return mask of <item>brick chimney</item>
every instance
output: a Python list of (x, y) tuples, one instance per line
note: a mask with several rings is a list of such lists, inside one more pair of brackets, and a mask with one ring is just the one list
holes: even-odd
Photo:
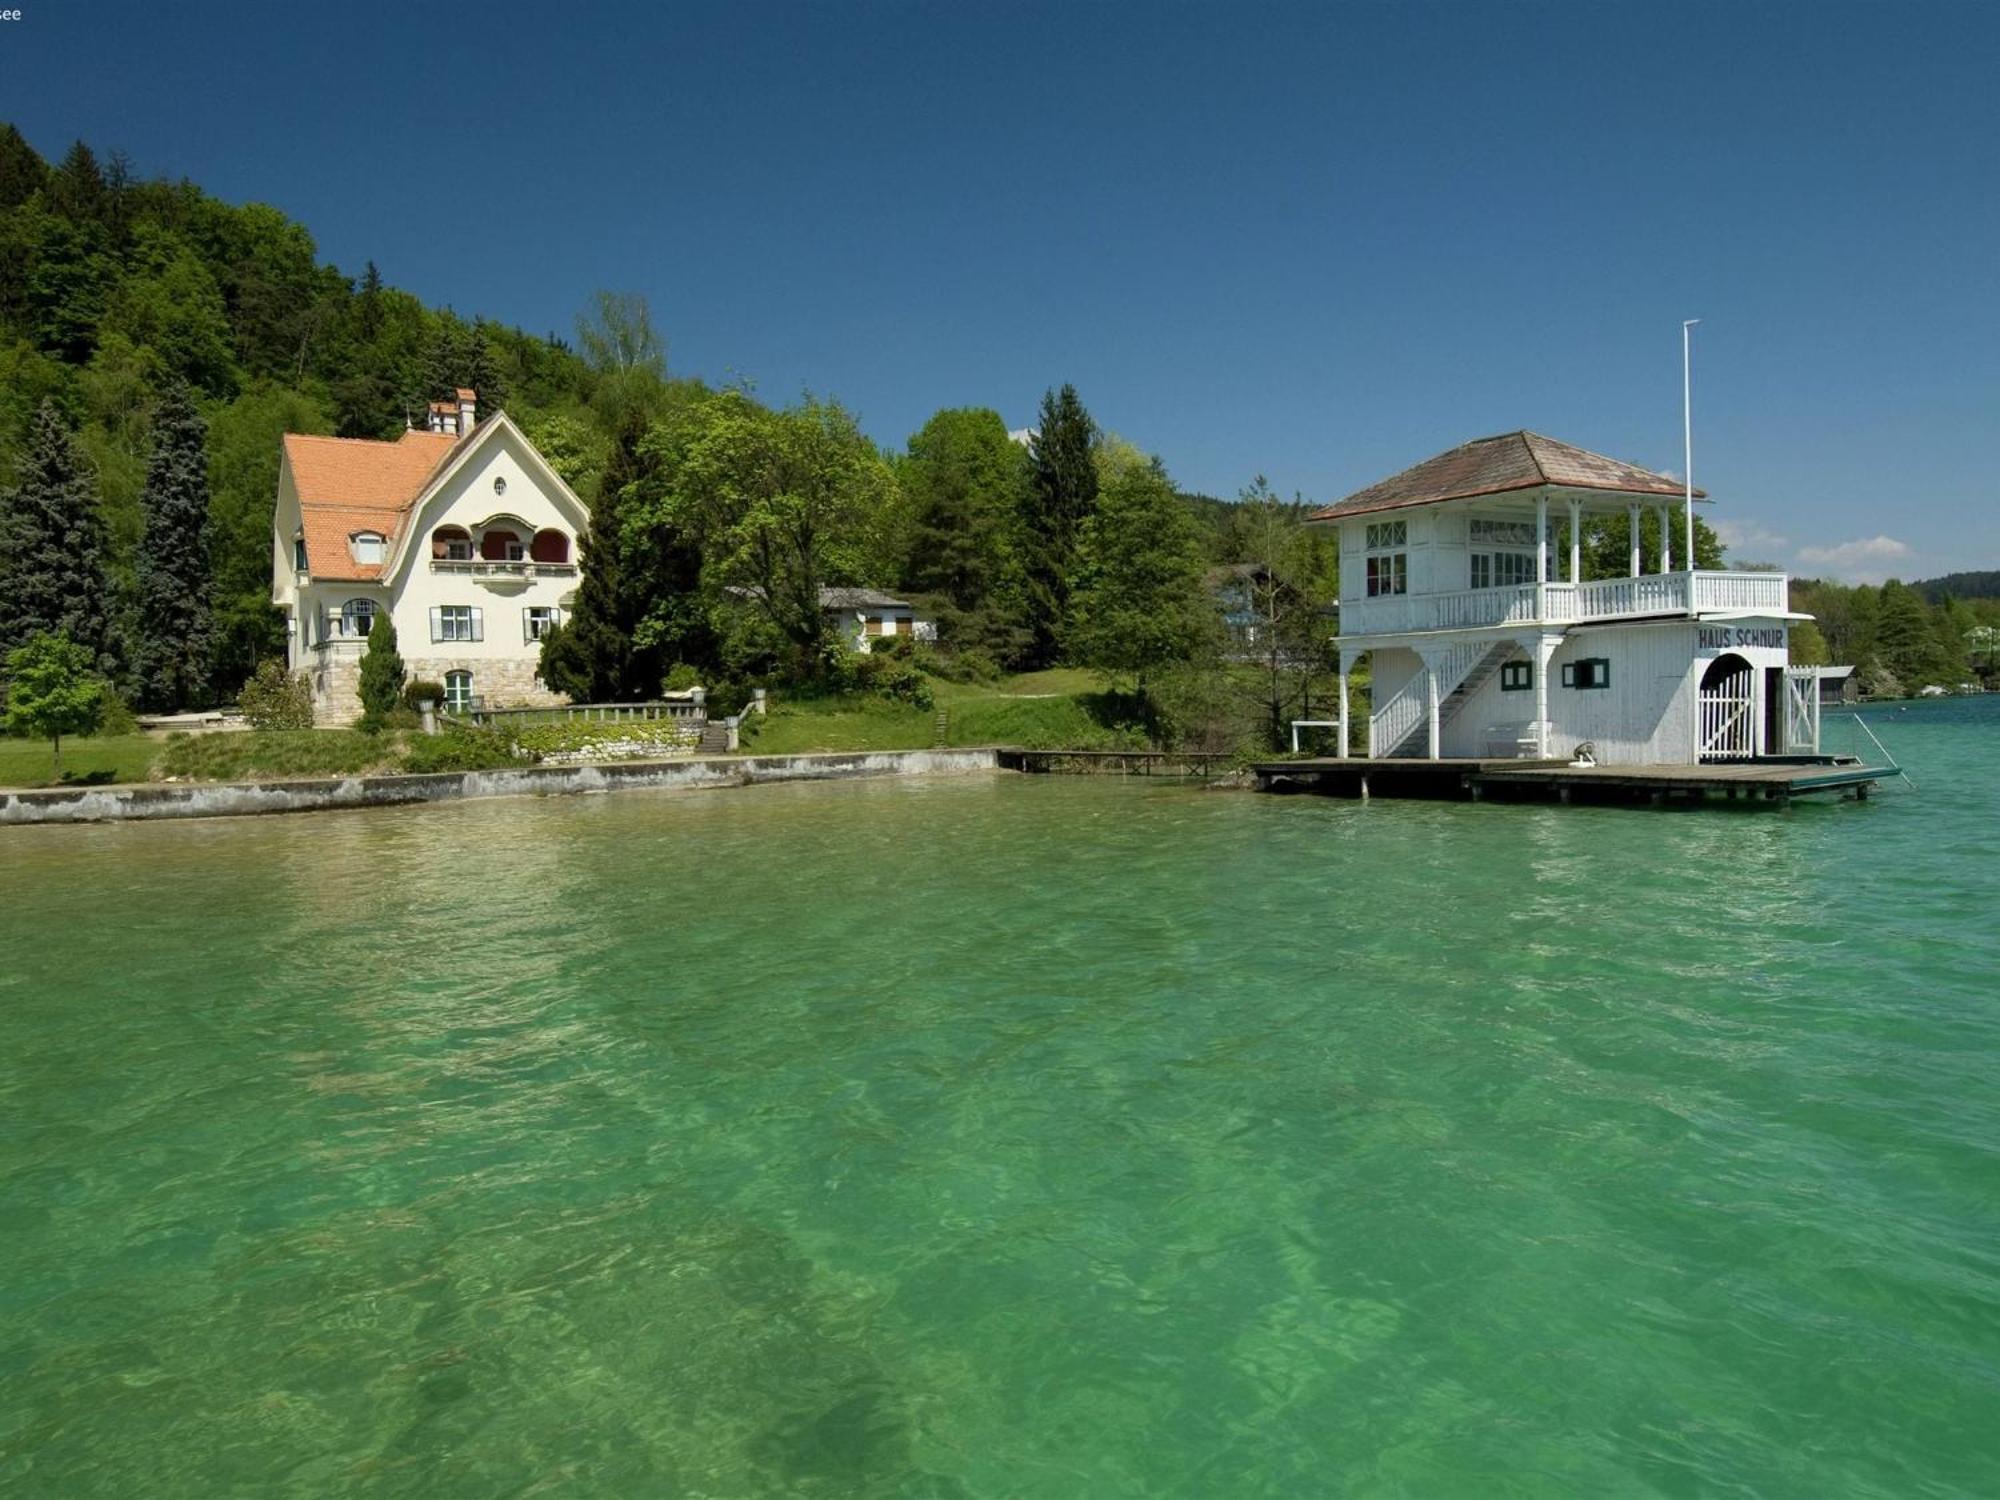
[(457, 388), (456, 393), (458, 408), (458, 433), (462, 436), (472, 432), (476, 422), (477, 392), (468, 388)]

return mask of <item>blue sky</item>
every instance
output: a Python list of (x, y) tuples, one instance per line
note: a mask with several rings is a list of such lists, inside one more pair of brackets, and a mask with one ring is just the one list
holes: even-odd
[(1594, 5), (792, 4), (260, 6), (23, 0), (24, 18), (0, 26), (0, 111), (52, 157), (77, 136), (232, 199), (273, 202), (311, 227), (324, 254), (352, 273), (372, 256), (392, 282), (462, 312), (564, 333), (594, 287), (645, 292), (680, 373), (747, 378), (773, 400), (810, 390), (844, 400), (879, 440), (898, 445), (939, 405), (988, 404), (1021, 427), (1046, 386), (1072, 380), (1101, 423), (1162, 456), (1183, 486), (1229, 496), (1261, 471), (1282, 491), (1331, 499), (1468, 437), (1524, 426), (1658, 468), (1680, 468), (1679, 321), (1697, 315), (1696, 473), (1737, 553), (1861, 579), (2000, 564), (2000, 87), (2000, 5)]

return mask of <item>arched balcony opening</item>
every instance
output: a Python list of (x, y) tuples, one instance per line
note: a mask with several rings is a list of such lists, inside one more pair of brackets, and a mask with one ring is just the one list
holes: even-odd
[(531, 559), (537, 563), (554, 564), (566, 564), (571, 561), (570, 539), (564, 532), (550, 528), (545, 528), (534, 533), (531, 549)]
[(480, 558), (486, 561), (521, 561), (526, 559), (527, 548), (520, 533), (508, 526), (490, 526), (480, 536)]
[(434, 561), (470, 562), (473, 556), (473, 540), (470, 532), (463, 527), (454, 525), (440, 525), (431, 535), (431, 556)]

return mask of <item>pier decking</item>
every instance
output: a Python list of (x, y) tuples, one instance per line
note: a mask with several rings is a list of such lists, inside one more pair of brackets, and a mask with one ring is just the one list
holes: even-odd
[(1576, 766), (1568, 762), (1509, 759), (1384, 759), (1326, 758), (1259, 763), (1252, 767), (1260, 790), (1309, 791), (1339, 795), (1466, 799), (1501, 798), (1604, 802), (1699, 803), (1713, 798), (1783, 804), (1799, 796), (1817, 793), (1850, 794), (1861, 800), (1895, 769), (1828, 757), (1805, 757), (1678, 765)]

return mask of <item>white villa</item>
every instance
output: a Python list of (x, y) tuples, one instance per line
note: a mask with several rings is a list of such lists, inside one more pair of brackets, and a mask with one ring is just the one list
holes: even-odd
[[(1373, 701), (1367, 728), (1367, 757), (1568, 759), (1585, 743), (1605, 765), (1685, 764), (1817, 751), (1819, 726), (1816, 670), (1787, 667), (1789, 622), (1788, 579), (1777, 572), (1700, 571), (1674, 555), (1681, 481), (1522, 430), (1469, 442), (1349, 496), (1309, 518), (1340, 533), (1340, 755), (1350, 754), (1347, 676), (1365, 654), (1371, 663)], [(1585, 579), (1580, 537), (1584, 522), (1607, 515), (1626, 520), (1630, 537), (1628, 569), (1616, 578)], [(1642, 557), (1640, 517), (1647, 506), (1659, 510), (1659, 555)], [(1565, 521), (1569, 546), (1557, 545)]]
[(411, 677), (441, 682), (450, 707), (541, 705), (562, 702), (536, 678), (541, 637), (563, 619), (574, 598), (587, 515), (583, 504), (504, 412), (477, 423), (475, 392), (460, 389), (456, 402), (432, 402), (426, 428), (387, 442), (286, 434), (283, 445), (274, 523), (274, 604), (287, 615), (288, 668), (309, 675), (320, 720), (343, 722), (359, 716), (358, 665), (376, 615), (388, 612)]

